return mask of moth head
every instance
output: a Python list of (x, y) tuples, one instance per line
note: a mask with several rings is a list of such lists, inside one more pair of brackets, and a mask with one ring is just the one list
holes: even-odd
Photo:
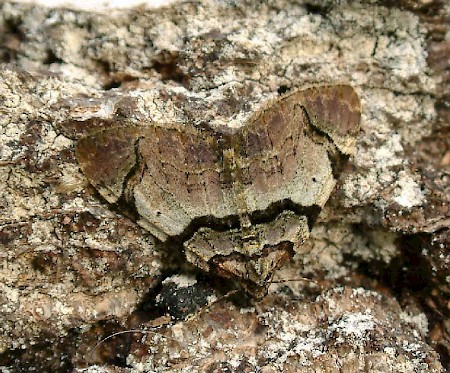
[(294, 243), (304, 242), (309, 236), (308, 218), (286, 209), (272, 220), (251, 225), (248, 229), (237, 228), (223, 231), (219, 231), (204, 227), (199, 229), (189, 240), (185, 241), (184, 246), (188, 260), (203, 270), (238, 280), (249, 293), (258, 298), (265, 294), (272, 278), (274, 271), (292, 257), (294, 253), (293, 249)]

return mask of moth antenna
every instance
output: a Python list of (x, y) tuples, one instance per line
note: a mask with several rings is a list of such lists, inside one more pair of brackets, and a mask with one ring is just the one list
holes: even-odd
[(234, 295), (241, 290), (235, 289), (233, 290), (231, 290), (222, 296), (201, 307), (193, 316), (194, 317), (198, 316), (199, 315), (207, 310), (215, 304)]
[(271, 284), (276, 283), (295, 282), (303, 281), (308, 282), (315, 283), (313, 284), (319, 285), (317, 281), (304, 277), (299, 277), (297, 278), (283, 279), (275, 280), (271, 280), (270, 282)]
[[(151, 334), (155, 335), (159, 335), (167, 339), (177, 342), (177, 340), (171, 337), (163, 335), (163, 334), (153, 330), (137, 329), (128, 329), (130, 330), (125, 330), (114, 333), (100, 340), (93, 348), (90, 354), (92, 356), (93, 354), (100, 345), (106, 341), (120, 335), (131, 333)], [(201, 313), (208, 309), (213, 305), (220, 301), (229, 297), (237, 293), (239, 290), (232, 290), (227, 293), (219, 298), (206, 305), (202, 307), (196, 312), (194, 316), (198, 316)], [(163, 326), (163, 324), (153, 328), (159, 328)]]
[(298, 278), (294, 278), (282, 279), (274, 280), (270, 281), (270, 285), (272, 284), (276, 284), (292, 282), (299, 282), (301, 281), (311, 283), (318, 287), (322, 290), (324, 289), (323, 285), (319, 284), (319, 282), (315, 280), (310, 279), (305, 277), (296, 277)]
[(135, 333), (148, 334), (158, 335), (176, 342), (174, 338), (166, 336), (161, 333), (152, 330), (138, 329), (128, 329), (130, 330), (125, 330), (114, 333), (102, 339), (95, 345), (90, 354), (92, 358), (93, 354), (100, 345), (106, 341), (119, 335), (131, 333)]

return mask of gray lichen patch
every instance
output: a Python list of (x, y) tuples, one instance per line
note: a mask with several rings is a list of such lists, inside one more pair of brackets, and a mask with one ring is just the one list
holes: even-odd
[[(394, 93), (383, 90), (374, 90), (370, 92), (366, 91), (362, 95), (363, 117), (362, 124), (365, 135), (358, 144), (357, 155), (354, 160), (355, 164), (364, 172), (350, 174), (344, 182), (343, 189), (345, 197), (342, 202), (348, 206), (357, 205), (364, 201), (370, 201), (393, 183), (397, 182), (400, 174), (411, 173), (408, 164), (410, 160), (405, 156), (406, 150), (431, 133), (433, 121), (437, 118), (433, 102), (430, 96), (422, 97), (418, 95), (401, 95), (397, 98)], [(392, 204), (394, 196), (390, 196), (391, 200), (385, 201)], [(411, 198), (421, 199), (419, 191), (417, 196)]]

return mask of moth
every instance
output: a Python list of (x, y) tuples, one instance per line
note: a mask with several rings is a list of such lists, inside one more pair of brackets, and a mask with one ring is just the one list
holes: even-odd
[(360, 100), (352, 87), (345, 85), (329, 85), (297, 90), (270, 102), (251, 116), (240, 128), (185, 125), (165, 125), (125, 126), (117, 122), (96, 124), (79, 139), (76, 145), (76, 158), (83, 173), (89, 181), (108, 202), (127, 206), (137, 213), (139, 224), (161, 241), (182, 245), (187, 260), (203, 270), (238, 280), (248, 292), (259, 298), (265, 294), (274, 271), (295, 253), (308, 237), (317, 216), (332, 192), (344, 162), (353, 154), (361, 116)]

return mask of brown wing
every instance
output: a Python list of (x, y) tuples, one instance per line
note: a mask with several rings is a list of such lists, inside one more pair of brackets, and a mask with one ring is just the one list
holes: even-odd
[[(209, 216), (220, 218), (237, 214), (232, 191), (232, 182), (230, 174), (224, 171), (222, 151), (219, 144), (220, 134), (214, 134), (191, 127), (166, 127), (150, 126), (144, 127), (109, 129), (87, 137), (79, 141), (77, 147), (77, 157), (83, 171), (89, 180), (109, 202), (117, 202), (125, 188), (132, 188), (126, 194), (131, 194), (140, 217), (140, 224), (163, 241), (169, 236), (179, 235), (188, 227), (192, 220)], [(134, 172), (141, 172), (139, 179), (134, 178), (133, 185), (126, 185), (129, 175)]]
[(222, 152), (218, 141), (218, 137), (208, 132), (191, 127), (187, 128), (170, 128), (154, 127), (149, 129), (139, 143), (139, 151), (145, 163), (146, 167), (141, 183), (135, 187), (136, 206), (139, 213), (148, 224), (155, 226), (169, 236), (181, 234), (188, 226), (192, 220), (209, 216), (220, 218), (236, 214), (234, 199), (231, 192), (232, 182), (228, 174), (224, 172)]
[(273, 102), (250, 120), (248, 125), (240, 130), (237, 151), (243, 197), (249, 211), (263, 211), (272, 203), (288, 199), (301, 206), (324, 206), (335, 184), (332, 169), (333, 158), (341, 154), (350, 154), (354, 147), (356, 136), (359, 130), (360, 113), (359, 98), (350, 86), (329, 86), (312, 88), (292, 93)]
[(194, 219), (210, 216), (220, 218), (239, 214), (245, 209), (251, 212), (264, 210), (272, 203), (289, 199), (302, 206), (324, 205), (335, 183), (331, 169), (330, 146), (348, 155), (352, 150), (359, 127), (360, 112), (358, 99), (351, 86), (331, 86), (310, 89), (296, 92), (277, 100), (253, 117), (245, 127), (235, 133), (227, 146), (219, 145), (220, 135), (186, 126), (169, 128), (156, 126), (124, 128), (110, 128), (81, 139), (77, 146), (77, 158), (83, 171), (89, 180), (109, 202), (117, 202), (127, 188), (126, 197), (133, 196), (136, 208), (141, 217), (141, 224), (162, 240), (182, 233)]
[(140, 134), (140, 130), (137, 126), (130, 128), (119, 128), (103, 130), (92, 135), (85, 137), (78, 141), (76, 149), (76, 154), (78, 162), (83, 172), (90, 182), (108, 202), (113, 203), (117, 202), (123, 193), (125, 179), (136, 163), (136, 155), (135, 144)]
[(344, 154), (351, 155), (354, 151), (356, 139), (360, 129), (361, 108), (359, 97), (351, 86), (343, 85), (338, 85), (334, 86), (325, 86), (312, 88), (294, 93), (284, 99), (297, 100), (305, 109), (312, 124), (318, 129), (329, 136), (339, 150)]

